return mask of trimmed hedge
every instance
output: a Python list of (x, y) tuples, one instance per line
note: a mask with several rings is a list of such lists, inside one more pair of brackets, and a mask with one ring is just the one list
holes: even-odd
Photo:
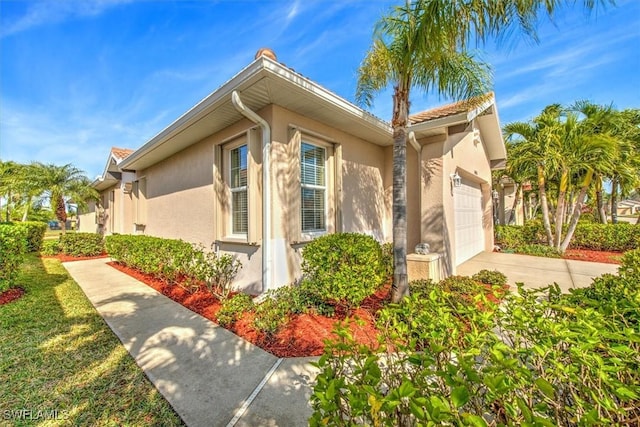
[(36, 252), (40, 251), (44, 237), (45, 232), (47, 228), (47, 224), (43, 222), (35, 221), (25, 221), (21, 222), (17, 222), (1, 223), (7, 225), (13, 225), (17, 227), (21, 227), (25, 229), (27, 234), (27, 252)]
[(306, 279), (314, 283), (320, 298), (326, 301), (339, 302), (351, 307), (359, 305), (363, 299), (372, 294), (383, 282), (387, 273), (381, 246), (373, 237), (355, 233), (339, 233), (322, 236), (305, 245), (302, 255), (303, 259), (302, 270)]
[(59, 241), (58, 245), (61, 253), (73, 256), (94, 256), (104, 254), (104, 240), (102, 235), (95, 233), (86, 233), (78, 232), (76, 233), (67, 233), (60, 235)]
[(28, 229), (22, 226), (18, 226), (14, 224), (0, 224), (0, 293), (16, 285), (15, 281), (19, 272), (20, 266), (24, 259), (24, 255), (28, 249)]
[(633, 224), (626, 223), (610, 224), (584, 223), (580, 223), (576, 229), (572, 240), (571, 247), (576, 248), (597, 250), (610, 251), (626, 251), (638, 248), (640, 247), (640, 226)]
[[(580, 249), (623, 252), (640, 247), (640, 227), (636, 225), (627, 223), (609, 224), (602, 224), (586, 222), (579, 222), (573, 236), (570, 246), (571, 248)], [(546, 238), (542, 223), (536, 220), (527, 222), (524, 226), (515, 226), (511, 225), (495, 227), (496, 243), (506, 248), (516, 249), (527, 245), (540, 244), (546, 244)]]
[(169, 282), (174, 282), (181, 276), (187, 276), (189, 267), (195, 256), (195, 250), (191, 244), (181, 240), (167, 239), (143, 235), (111, 235), (106, 237), (105, 249), (112, 258), (144, 273), (150, 274)]

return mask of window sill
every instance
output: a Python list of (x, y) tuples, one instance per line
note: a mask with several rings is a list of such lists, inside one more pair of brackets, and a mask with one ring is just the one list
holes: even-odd
[(229, 244), (236, 244), (250, 246), (260, 246), (262, 242), (249, 242), (246, 238), (229, 236), (221, 239), (216, 240), (216, 243)]

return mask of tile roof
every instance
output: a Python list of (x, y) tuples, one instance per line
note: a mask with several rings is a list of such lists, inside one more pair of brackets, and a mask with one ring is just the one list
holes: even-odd
[(132, 153), (135, 151), (131, 149), (130, 149), (114, 147), (111, 148), (111, 153), (116, 159), (121, 160), (122, 160), (127, 157)]
[(408, 116), (410, 124), (414, 124), (426, 122), (432, 120), (455, 115), (471, 111), (483, 102), (490, 99), (494, 96), (493, 92), (490, 92), (482, 96), (461, 101), (428, 110)]

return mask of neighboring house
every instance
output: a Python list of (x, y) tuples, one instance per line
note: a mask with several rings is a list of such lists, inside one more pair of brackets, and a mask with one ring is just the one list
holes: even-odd
[[(278, 62), (271, 51), (263, 49), (249, 65), (133, 153), (121, 158), (112, 151), (102, 179), (93, 183), (102, 193), (102, 233), (139, 233), (168, 238), (178, 238), (238, 256), (244, 265), (236, 281), (238, 288), (257, 293), (293, 282), (300, 276), (301, 252), (306, 242), (326, 233), (355, 232), (368, 234), (383, 242), (392, 240), (391, 194), (392, 190), (393, 144), (390, 125)], [(453, 274), (457, 265), (480, 252), (493, 248), (491, 169), (503, 167), (506, 155), (495, 100), (491, 93), (479, 107), (463, 102), (411, 116), (412, 139), (407, 151), (407, 218), (409, 253), (420, 242), (428, 243), (433, 256), (425, 255), (437, 275)], [(426, 261), (418, 256), (410, 265)]]
[(135, 179), (135, 173), (120, 170), (119, 164), (135, 150), (112, 147), (105, 168), (101, 176), (97, 177), (91, 185), (100, 192), (100, 200), (89, 202), (87, 207), (79, 216), (79, 232), (95, 232), (103, 234), (111, 234), (116, 233), (129, 234), (135, 231), (131, 196), (133, 183)]
[(628, 200), (619, 201), (617, 205), (617, 215), (622, 216), (640, 214), (640, 201), (628, 199)]
[[(501, 225), (523, 225), (524, 221), (524, 217), (523, 190), (527, 191), (531, 189), (531, 183), (518, 184), (509, 177), (502, 177), (493, 192), (494, 204), (497, 208), (496, 216), (497, 223)], [(525, 188), (520, 188), (521, 185)]]

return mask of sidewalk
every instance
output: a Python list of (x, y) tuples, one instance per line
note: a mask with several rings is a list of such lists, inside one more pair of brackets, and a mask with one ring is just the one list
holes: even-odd
[(193, 312), (125, 274), (106, 265), (107, 259), (66, 262), (64, 266), (154, 385), (189, 426), (305, 426), (311, 413), (308, 402), (315, 373), (309, 363), (313, 358), (280, 359), (249, 343), (223, 328)]

